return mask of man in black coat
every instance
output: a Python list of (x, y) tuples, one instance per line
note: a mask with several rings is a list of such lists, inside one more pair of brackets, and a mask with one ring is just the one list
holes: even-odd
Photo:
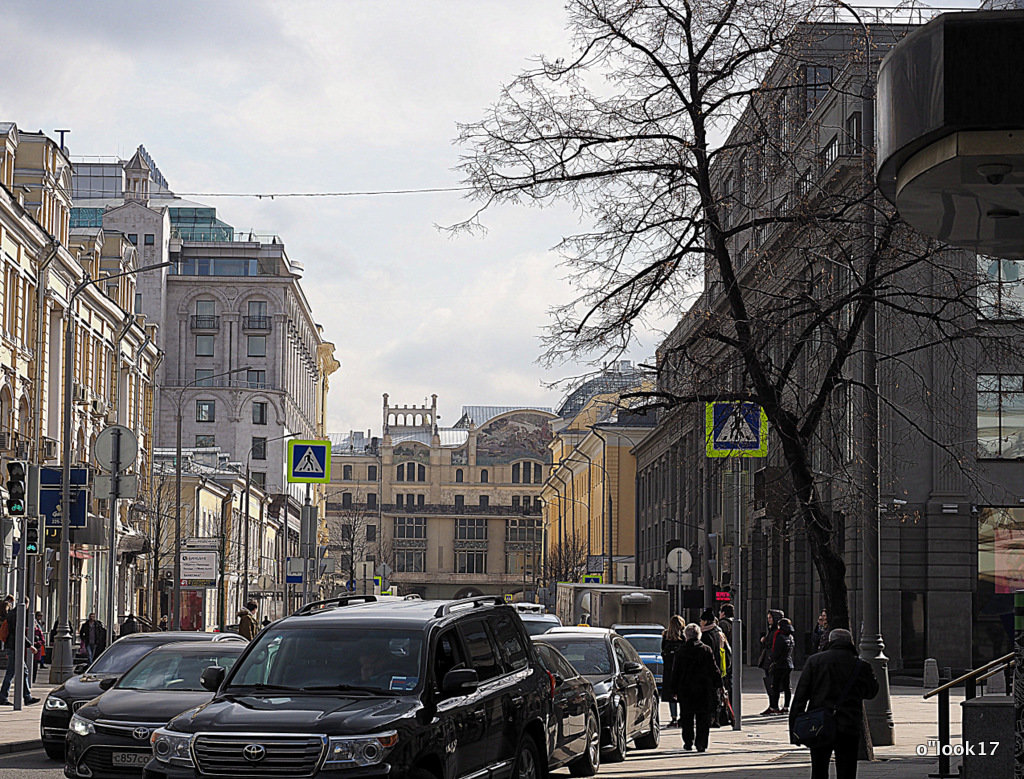
[(722, 685), (722, 679), (718, 665), (711, 650), (701, 639), (701, 628), (692, 622), (684, 627), (685, 644), (676, 653), (672, 668), (672, 678), (670, 688), (677, 698), (679, 705), (679, 715), (685, 751), (690, 751), (695, 745), (698, 752), (705, 752), (708, 746), (711, 716), (717, 711), (718, 691)]
[(858, 658), (850, 630), (835, 629), (830, 632), (827, 648), (808, 659), (801, 674), (794, 696), (789, 720), (792, 743), (800, 745), (799, 739), (792, 733), (794, 720), (805, 711), (822, 708), (835, 709), (836, 737), (834, 743), (811, 747), (811, 779), (828, 779), (831, 756), (835, 751), (836, 773), (837, 779), (856, 779), (857, 757), (862, 727), (862, 700), (874, 698), (879, 688), (871, 666)]

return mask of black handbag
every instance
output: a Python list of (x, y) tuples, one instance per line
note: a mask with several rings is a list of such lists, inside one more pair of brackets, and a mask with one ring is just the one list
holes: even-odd
[(809, 710), (793, 718), (791, 732), (801, 744), (809, 747), (826, 746), (834, 743), (837, 735), (836, 714), (839, 706), (846, 700), (861, 670), (859, 660), (856, 660), (854, 670), (833, 707), (823, 707)]

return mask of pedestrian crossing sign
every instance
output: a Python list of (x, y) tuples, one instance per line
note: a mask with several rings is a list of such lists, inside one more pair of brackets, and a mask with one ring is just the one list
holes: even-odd
[(330, 479), (330, 442), (319, 440), (289, 440), (288, 445), (288, 458), (287, 481), (291, 483), (328, 483)]
[(706, 457), (767, 457), (768, 439), (768, 430), (767, 417), (764, 411), (758, 404), (742, 401), (719, 401), (706, 403)]

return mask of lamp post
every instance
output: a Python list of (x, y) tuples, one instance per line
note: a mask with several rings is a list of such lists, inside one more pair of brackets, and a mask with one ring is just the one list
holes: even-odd
[[(74, 304), (79, 295), (94, 284), (171, 266), (172, 262), (164, 262), (94, 279), (88, 276), (76, 285), (69, 296), (64, 318), (62, 444), (61, 538), (60, 543), (60, 576), (58, 584), (58, 628), (54, 644), (54, 657), (50, 677), (52, 683), (63, 683), (73, 674), (73, 659), (72, 638), (69, 620), (70, 564), (71, 457), (72, 397), (75, 345)], [(107, 630), (112, 630), (113, 626), (109, 625)]]
[(182, 405), (185, 392), (190, 389), (195, 388), (198, 384), (249, 370), (249, 366), (241, 367), (191, 381), (182, 386), (178, 393), (176, 403), (176, 446), (175, 469), (175, 530), (173, 570), (174, 568), (174, 578), (170, 628), (174, 630), (180, 630), (181, 606), (181, 571), (180, 567), (181, 545), (181, 487), (182, 465)]

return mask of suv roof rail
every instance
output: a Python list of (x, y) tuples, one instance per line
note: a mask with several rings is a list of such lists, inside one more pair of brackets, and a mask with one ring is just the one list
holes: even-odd
[(484, 596), (480, 596), (455, 600), (445, 603), (438, 608), (435, 613), (435, 617), (439, 618), (447, 615), (460, 607), (466, 607), (477, 608), (486, 605), (505, 605), (503, 596), (497, 595)]
[(357, 602), (364, 603), (377, 602), (376, 595), (346, 595), (333, 598), (312, 602), (305, 604), (292, 614), (295, 616), (308, 614), (317, 609), (329, 607), (343, 607)]

